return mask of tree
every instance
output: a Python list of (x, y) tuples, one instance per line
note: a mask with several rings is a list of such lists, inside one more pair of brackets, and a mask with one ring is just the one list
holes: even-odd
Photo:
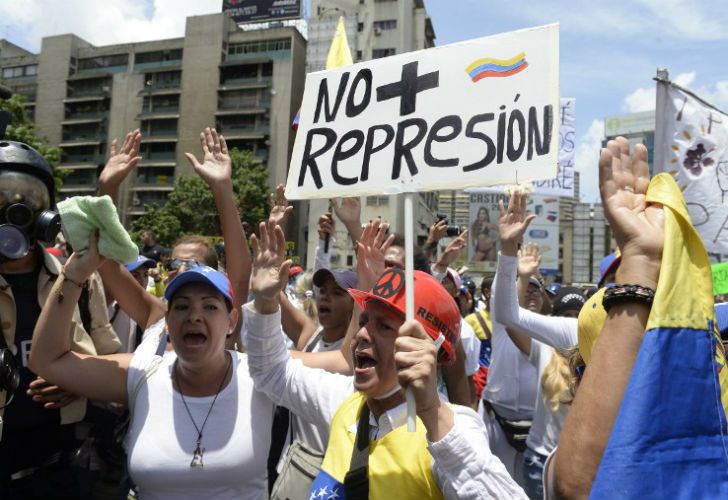
[[(139, 241), (142, 230), (151, 229), (155, 231), (159, 243), (168, 247), (180, 236), (191, 234), (199, 234), (207, 236), (220, 236), (221, 232), (215, 204), (212, 193), (206, 183), (200, 177), (194, 176), (178, 177), (165, 205), (161, 208), (145, 206), (145, 214), (133, 222), (131, 230), (133, 238)], [(268, 198), (269, 190), (267, 182), (268, 172), (264, 165), (253, 164), (253, 157), (250, 152), (233, 149), (230, 153), (233, 171), (233, 187), (236, 204), (242, 220), (254, 226), (259, 221), (267, 218), (269, 210)]]
[(0, 109), (7, 111), (10, 114), (11, 118), (5, 134), (5, 139), (24, 143), (34, 148), (47, 160), (51, 167), (53, 172), (56, 190), (58, 190), (63, 184), (63, 179), (72, 172), (68, 170), (59, 170), (56, 167), (60, 160), (60, 149), (47, 146), (44, 142), (37, 134), (35, 130), (34, 125), (23, 104), (26, 100), (25, 96), (17, 94), (6, 100), (0, 99)]

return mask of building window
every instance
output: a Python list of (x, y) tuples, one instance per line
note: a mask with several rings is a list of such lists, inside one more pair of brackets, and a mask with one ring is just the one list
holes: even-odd
[(356, 59), (357, 61), (361, 61), (363, 57), (362, 51), (361, 50), (357, 50), (356, 53)]
[(78, 70), (86, 70), (101, 69), (111, 67), (126, 66), (128, 63), (128, 54), (120, 54), (116, 55), (113, 55), (81, 59), (78, 62)]
[(164, 50), (149, 52), (137, 53), (135, 57), (135, 64), (153, 63), (157, 63), (173, 61), (181, 61), (183, 52), (182, 49), (173, 49), (171, 50)]
[(359, 22), (357, 25), (357, 31), (361, 33), (362, 32), (364, 27), (364, 23), (363, 22)]
[(397, 19), (393, 19), (389, 20), (374, 21), (373, 26), (375, 31), (388, 30), (392, 30), (397, 28)]
[(387, 48), (383, 49), (373, 49), (372, 52), (372, 59), (384, 58), (385, 57), (391, 56), (396, 54), (396, 49), (394, 48)]
[(32, 65), (3, 68), (2, 73), (2, 78), (19, 78), (29, 76), (37, 76), (37, 64)]
[(280, 39), (278, 40), (273, 40), (250, 42), (231, 44), (228, 49), (228, 55), (243, 54), (252, 54), (261, 52), (290, 50), (291, 46), (291, 39)]

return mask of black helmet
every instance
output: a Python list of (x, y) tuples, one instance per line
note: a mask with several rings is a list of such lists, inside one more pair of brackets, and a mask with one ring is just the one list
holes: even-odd
[(15, 171), (32, 175), (42, 180), (48, 189), (51, 209), (55, 206), (55, 201), (54, 197), (55, 185), (52, 170), (45, 158), (37, 151), (33, 148), (23, 143), (12, 141), (0, 141), (0, 171), (8, 170)]

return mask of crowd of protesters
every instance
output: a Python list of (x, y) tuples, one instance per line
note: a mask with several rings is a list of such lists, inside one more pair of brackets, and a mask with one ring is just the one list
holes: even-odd
[[(76, 226), (56, 215), (52, 170), (37, 152), (13, 142), (0, 143), (0, 311), (2, 365), (0, 395), (0, 499), (251, 498), (301, 499), (428, 498), (586, 498), (590, 493), (625, 390), (659, 280), (664, 238), (662, 205), (647, 201), (646, 150), (621, 138), (609, 142), (598, 164), (604, 208), (619, 248), (603, 262), (599, 291), (561, 284), (544, 285), (538, 247), (522, 241), (533, 216), (526, 213), (527, 192), (515, 188), (496, 225), (478, 222), (442, 245), (447, 223), (434, 221), (425, 247), (413, 249), (415, 320), (405, 321), (405, 237), (380, 218), (363, 224), (359, 198), (331, 200), (334, 214), (345, 226), (357, 257), (353, 268), (332, 268), (330, 239), (336, 236), (333, 213), (321, 213), (314, 269), (305, 270), (286, 261), (284, 232), (291, 209), (280, 185), (273, 196), (270, 215), (248, 240), (233, 200), (231, 161), (224, 138), (211, 128), (200, 133), (202, 158), (186, 153), (191, 166), (213, 192), (225, 246), (216, 247), (201, 235), (181, 235), (171, 249), (159, 245), (152, 230), (143, 232), (137, 259), (119, 263), (105, 239), (119, 220), (98, 224), (80, 236)], [(115, 201), (118, 188), (139, 163), (140, 132), (132, 131), (117, 150), (115, 144), (99, 179), (100, 193)], [(497, 273), (476, 279), (451, 267), (469, 243), (480, 253), (497, 256)], [(597, 296), (607, 308), (587, 349), (582, 319)], [(405, 390), (413, 394), (416, 410), (415, 431), (409, 431)], [(690, 293), (713, 298), (709, 290), (685, 290)]]

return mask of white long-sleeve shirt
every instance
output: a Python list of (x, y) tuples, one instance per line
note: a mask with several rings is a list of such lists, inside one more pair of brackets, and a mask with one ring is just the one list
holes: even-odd
[[(315, 424), (329, 426), (332, 418), (342, 402), (354, 392), (353, 377), (330, 373), (323, 370), (305, 367), (300, 361), (291, 358), (280, 334), (280, 313), (265, 315), (259, 314), (247, 303), (245, 314), (248, 332), (247, 346), (250, 371), (257, 390), (263, 392), (277, 404), (284, 406), (303, 419)], [(446, 436), (436, 443), (428, 442), (428, 448), (433, 460), (433, 476), (446, 499), (527, 498), (523, 491), (508, 474), (504, 466), (490, 451), (486, 433), (481, 417), (468, 408), (452, 404), (454, 415), (454, 426)], [(404, 423), (405, 404), (390, 410), (372, 422), (373, 437), (380, 438)]]
[(555, 412), (549, 407), (542, 394), (541, 378), (554, 353), (552, 347), (562, 349), (571, 347), (577, 343), (577, 319), (573, 318), (547, 316), (533, 312), (519, 306), (518, 301), (516, 280), (517, 272), (517, 257), (499, 255), (497, 272), (498, 278), (493, 286), (493, 294), (499, 307), (494, 310), (494, 316), (499, 322), (532, 338), (529, 360), (538, 372), (538, 383), (536, 405), (532, 426), (527, 439), (527, 446), (541, 455), (549, 455), (556, 447), (569, 408), (562, 403)]

